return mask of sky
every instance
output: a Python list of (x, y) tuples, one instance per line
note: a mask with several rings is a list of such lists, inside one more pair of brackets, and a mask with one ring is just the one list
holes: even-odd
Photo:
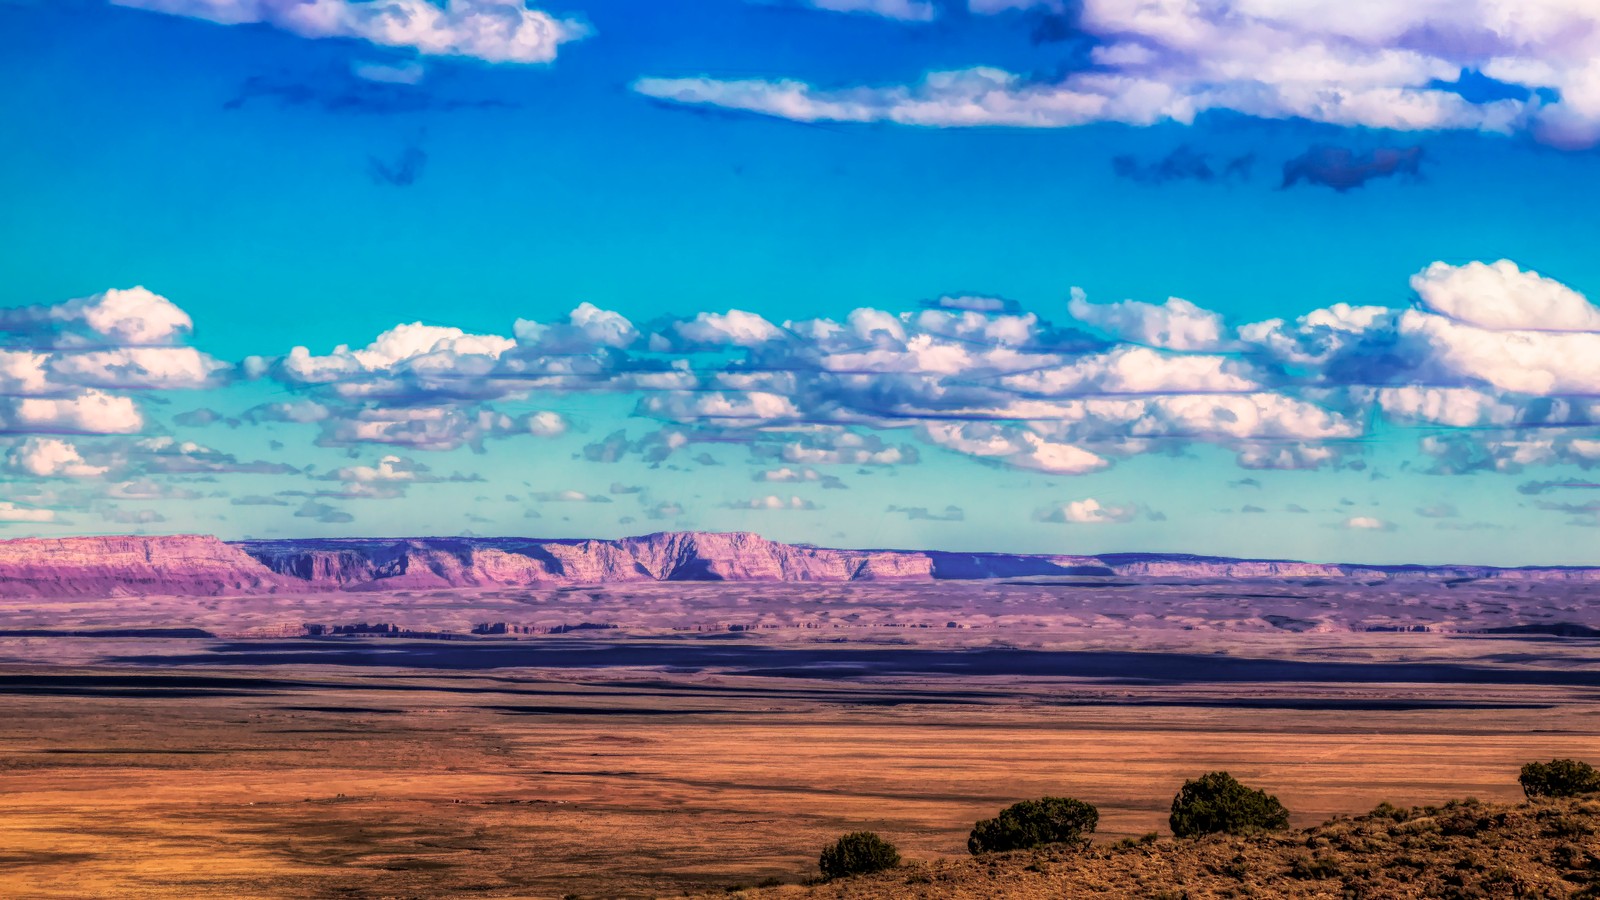
[(1072, 553), (1155, 551), (1339, 561), (1594, 565), (1600, 515), (1600, 310), (1585, 295), (1600, 288), (1600, 12), (1587, 0), (1080, 0), (0, 0), (0, 516), (0, 537), (169, 532), (245, 537), (452, 535), (612, 537), (666, 530), (744, 530), (816, 545)]

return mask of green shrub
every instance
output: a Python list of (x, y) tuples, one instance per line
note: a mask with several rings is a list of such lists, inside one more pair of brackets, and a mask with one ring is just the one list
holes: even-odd
[(900, 855), (893, 845), (874, 833), (862, 831), (846, 834), (821, 852), (819, 867), (825, 879), (830, 879), (876, 872), (895, 867), (900, 861)]
[(1600, 792), (1600, 772), (1588, 763), (1571, 759), (1555, 759), (1548, 763), (1530, 762), (1522, 767), (1519, 780), (1526, 796), (1531, 799), (1542, 797), (1566, 797), (1589, 793)]
[(1080, 842), (1097, 827), (1099, 811), (1092, 805), (1072, 798), (1044, 797), (1037, 800), (1022, 801), (1000, 812), (998, 817), (977, 822), (971, 832), (968, 843), (969, 850), (973, 855), (1029, 848), (1051, 844)]
[(1183, 837), (1222, 832), (1236, 833), (1287, 828), (1288, 812), (1275, 796), (1246, 787), (1226, 772), (1214, 772), (1186, 782), (1174, 799), (1169, 824), (1174, 834)]

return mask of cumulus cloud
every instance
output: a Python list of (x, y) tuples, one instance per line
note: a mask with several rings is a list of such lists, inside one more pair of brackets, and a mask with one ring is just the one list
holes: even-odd
[(352, 38), (387, 47), (404, 48), (426, 55), (471, 57), (489, 62), (522, 63), (548, 63), (555, 59), (560, 45), (587, 36), (588, 28), (577, 20), (558, 18), (526, 6), (523, 0), (403, 0), (112, 0), (119, 5), (202, 19), (226, 25), (262, 23), (308, 38)]
[(353, 466), (343, 467), (322, 475), (321, 479), (362, 485), (383, 484), (406, 484), (452, 482), (480, 482), (484, 480), (481, 476), (456, 473), (447, 476), (437, 475), (426, 465), (412, 459), (395, 455), (388, 455), (381, 458), (375, 466)]
[(754, 481), (774, 483), (815, 483), (826, 489), (845, 489), (845, 484), (837, 476), (824, 474), (808, 467), (795, 468), (784, 466), (779, 468), (757, 471), (752, 477)]
[[(473, 480), (475, 476), (435, 473), (413, 456), (523, 437), (557, 438), (575, 427), (563, 415), (540, 407), (572, 394), (631, 397), (635, 415), (656, 424), (642, 435), (620, 428), (581, 446), (574, 458), (602, 463), (637, 458), (654, 467), (716, 461), (706, 447), (720, 444), (747, 452), (757, 484), (844, 488), (834, 466), (868, 473), (917, 463), (929, 447), (1015, 470), (1065, 476), (1101, 471), (1140, 454), (1180, 454), (1196, 444), (1222, 448), (1247, 469), (1355, 468), (1377, 428), (1414, 430), (1425, 468), (1436, 473), (1513, 472), (1544, 465), (1600, 467), (1600, 310), (1573, 287), (1509, 262), (1429, 265), (1413, 278), (1411, 306), (1337, 304), (1295, 317), (1237, 324), (1187, 301), (1092, 303), (1079, 291), (1066, 300), (1069, 318), (1054, 323), (1003, 298), (956, 292), (903, 312), (864, 307), (837, 318), (775, 320), (739, 311), (699, 313), (642, 324), (587, 303), (557, 321), (514, 320), (508, 335), (411, 322), (321, 354), (304, 347), (228, 367), (183, 344), (193, 325), (175, 304), (147, 291), (112, 292), (64, 304), (0, 312), (9, 339), (0, 346), (0, 431), (14, 436), (5, 448), (5, 471), (25, 479), (99, 479), (102, 501), (125, 486), (230, 474), (306, 474), (290, 465), (242, 458), (172, 436), (136, 436), (150, 426), (129, 385), (168, 390), (226, 381), (227, 372), (271, 380), (286, 395), (227, 420), (229, 425), (292, 425), (312, 431), (319, 445), (346, 449), (351, 461), (315, 475), (326, 489), (270, 494), (310, 502), (401, 496), (411, 483)], [(1079, 501), (1039, 512), (1047, 522), (1118, 522), (1141, 509)], [(735, 504), (740, 509), (809, 509), (790, 494), (768, 494)], [(534, 495), (545, 502), (605, 502), (610, 497), (560, 491)], [(950, 511), (906, 505), (897, 515), (942, 517)], [(175, 420), (192, 428), (222, 419), (214, 413)]]
[(721, 504), (725, 508), (743, 510), (774, 510), (807, 511), (819, 509), (817, 505), (810, 501), (794, 495), (786, 497), (775, 494), (738, 501), (731, 501)]
[(1113, 524), (1130, 522), (1137, 518), (1143, 509), (1138, 504), (1104, 505), (1094, 497), (1055, 505), (1035, 511), (1034, 520), (1039, 522), (1071, 524)]
[(24, 506), (8, 501), (0, 501), (0, 524), (9, 523), (47, 523), (57, 521), (55, 510)]
[(1391, 531), (1396, 528), (1393, 524), (1382, 519), (1368, 516), (1353, 516), (1344, 520), (1341, 526), (1349, 530), (1366, 531)]
[(222, 385), (232, 367), (182, 343), (192, 330), (191, 317), (171, 301), (142, 287), (113, 290), (52, 305), (0, 309), (0, 434), (29, 435), (135, 434), (147, 426), (140, 403), (130, 393), (198, 389)]
[(1092, 325), (1126, 341), (1174, 350), (1207, 350), (1219, 348), (1223, 339), (1223, 322), (1220, 314), (1202, 309), (1188, 301), (1174, 297), (1159, 305), (1130, 300), (1102, 305), (1090, 304), (1081, 290), (1074, 289), (1069, 304), (1069, 311), (1076, 320)]
[[(1600, 315), (1581, 293), (1505, 262), (1428, 268), (1416, 277), (1414, 308), (1339, 304), (1297, 317), (1229, 326), (1218, 314), (1186, 301), (1091, 303), (1078, 291), (1067, 302), (1073, 320), (1061, 326), (979, 294), (949, 295), (910, 313), (858, 308), (841, 319), (770, 320), (748, 312), (701, 313), (640, 327), (618, 314), (583, 304), (562, 323), (515, 322), (513, 338), (418, 323), (389, 330), (362, 349), (340, 348), (319, 357), (302, 348), (256, 367), (306, 398), (256, 407), (245, 420), (316, 423), (323, 445), (386, 444), (420, 450), (444, 450), (517, 434), (557, 435), (568, 428), (562, 416), (547, 412), (514, 416), (488, 404), (521, 404), (552, 393), (636, 394), (635, 415), (665, 424), (640, 438), (620, 429), (582, 447), (581, 459), (612, 463), (634, 454), (657, 466), (695, 443), (742, 444), (766, 469), (756, 479), (830, 482), (817, 471), (832, 465), (897, 466), (918, 461), (918, 443), (889, 440), (896, 430), (956, 453), (1018, 469), (1066, 475), (1099, 471), (1124, 458), (1205, 443), (1229, 448), (1246, 469), (1305, 469), (1358, 463), (1362, 443), (1379, 417), (1395, 425), (1509, 429), (1585, 426), (1597, 421), (1594, 355), (1600, 332), (1587, 330)], [(1568, 461), (1588, 464), (1592, 439), (1575, 431), (1563, 437), (1445, 435), (1421, 446), (1440, 472)]]
[(877, 435), (837, 429), (824, 429), (791, 436), (780, 435), (777, 441), (752, 443), (752, 455), (758, 459), (778, 459), (785, 463), (815, 465), (893, 466), (918, 462), (920, 453), (910, 444), (892, 445)]
[(1494, 331), (1600, 332), (1600, 310), (1581, 293), (1531, 270), (1525, 271), (1508, 259), (1492, 263), (1474, 262), (1456, 266), (1437, 261), (1411, 278), (1411, 285), (1424, 309), (1463, 324)]
[(59, 439), (30, 437), (12, 447), (7, 456), (7, 465), (12, 471), (36, 477), (92, 478), (105, 474), (109, 467), (89, 465), (71, 442)]
[(25, 434), (127, 434), (141, 431), (145, 422), (141, 409), (133, 398), (93, 389), (62, 397), (44, 397), (0, 398), (0, 433)]

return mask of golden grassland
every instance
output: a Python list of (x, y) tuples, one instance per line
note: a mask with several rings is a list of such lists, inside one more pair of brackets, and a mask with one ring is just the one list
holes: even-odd
[[(1300, 827), (1368, 810), (1381, 801), (1434, 804), (1469, 795), (1496, 802), (1517, 801), (1516, 768), (1527, 759), (1593, 755), (1600, 744), (1600, 691), (1543, 685), (1112, 684), (1056, 679), (914, 675), (860, 679), (773, 677), (723, 672), (489, 670), (442, 672), (390, 667), (186, 668), (182, 674), (226, 679), (196, 688), (169, 687), (161, 666), (42, 667), (16, 664), (0, 671), (13, 680), (0, 697), (0, 897), (453, 897), (659, 896), (813, 876), (817, 850), (844, 830), (876, 829), (926, 866), (961, 857), (971, 823), (1018, 799), (1054, 793), (1080, 797), (1101, 807), (1100, 843), (1162, 830), (1171, 796), (1185, 777), (1220, 768), (1280, 795)], [(1432, 648), (1425, 634), (1372, 644), (1369, 654), (1392, 657), (1401, 645), (1456, 658), (1465, 650)], [(1459, 708), (1369, 708), (1397, 700), (1468, 704)], [(1533, 643), (1496, 641), (1496, 657), (1533, 653)], [(1318, 698), (1351, 704), (1338, 710), (1285, 708)], [(997, 896), (993, 882), (947, 896)], [(1279, 706), (1238, 708), (1241, 696)], [(1582, 666), (1581, 652), (1556, 664)], [(110, 680), (61, 681), (63, 674)]]

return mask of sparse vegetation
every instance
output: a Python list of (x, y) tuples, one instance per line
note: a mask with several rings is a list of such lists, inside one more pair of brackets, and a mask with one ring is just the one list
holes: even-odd
[(825, 879), (831, 879), (883, 871), (899, 864), (900, 856), (894, 845), (872, 832), (863, 831), (846, 834), (821, 852), (819, 867)]
[(1550, 797), (1568, 797), (1600, 792), (1600, 772), (1587, 762), (1571, 759), (1554, 759), (1547, 763), (1529, 762), (1522, 767), (1519, 781), (1526, 796), (1530, 799)]
[(1048, 797), (1019, 802), (1001, 811), (997, 817), (976, 822), (969, 837), (968, 848), (973, 855), (1031, 848), (1051, 844), (1078, 843), (1095, 830), (1099, 816), (1097, 808), (1091, 804), (1072, 798)]
[[(891, 900), (925, 894), (961, 900), (998, 897), (1088, 900), (1112, 896), (1192, 900), (1246, 897), (1279, 900), (1326, 900), (1330, 898), (1439, 898), (1443, 900), (1486, 900), (1517, 897), (1580, 900), (1600, 900), (1600, 852), (1589, 837), (1569, 838), (1551, 832), (1551, 823), (1562, 822), (1561, 832), (1574, 834), (1600, 825), (1600, 798), (1561, 798), (1512, 806), (1468, 799), (1406, 809), (1385, 805), (1364, 816), (1336, 818), (1304, 831), (1219, 834), (1205, 840), (1163, 840), (1151, 846), (1125, 841), (1063, 853), (1058, 848), (925, 863), (883, 877), (854, 879), (816, 894), (839, 900)], [(937, 884), (934, 892), (907, 889)]]
[(1174, 799), (1169, 824), (1175, 836), (1186, 837), (1215, 833), (1238, 833), (1285, 829), (1288, 824), (1288, 811), (1276, 797), (1243, 785), (1226, 772), (1213, 772), (1185, 783)]

